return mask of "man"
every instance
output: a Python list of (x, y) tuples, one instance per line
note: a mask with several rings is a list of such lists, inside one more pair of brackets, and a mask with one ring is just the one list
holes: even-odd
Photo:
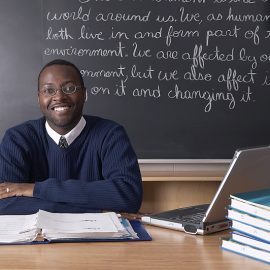
[(123, 128), (114, 122), (97, 117), (83, 115), (83, 108), (87, 95), (83, 80), (77, 67), (71, 63), (63, 60), (54, 60), (43, 67), (38, 77), (38, 101), (44, 117), (36, 120), (32, 120), (10, 129), (6, 133), (0, 146), (0, 214), (28, 214), (33, 213), (41, 209), (54, 212), (84, 212), (109, 210), (123, 212), (136, 212), (140, 208), (142, 197), (142, 182), (136, 156), (131, 146), (128, 138)]

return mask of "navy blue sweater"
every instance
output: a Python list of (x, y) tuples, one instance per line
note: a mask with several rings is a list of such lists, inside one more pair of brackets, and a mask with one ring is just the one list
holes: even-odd
[(85, 212), (105, 210), (128, 212), (136, 212), (140, 208), (142, 197), (142, 182), (137, 159), (124, 128), (112, 121), (92, 116), (85, 116), (86, 125), (82, 132), (67, 149), (60, 148), (48, 135), (45, 128), (45, 117), (37, 120), (32, 120), (8, 130), (5, 135), (0, 146), (0, 182), (35, 183), (34, 190), (34, 197), (14, 197), (0, 200), (0, 214), (22, 214), (33, 213), (41, 209), (54, 212)]

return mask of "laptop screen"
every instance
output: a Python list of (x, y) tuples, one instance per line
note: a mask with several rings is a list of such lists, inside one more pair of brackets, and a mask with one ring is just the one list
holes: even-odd
[(260, 147), (238, 150), (236, 151), (228, 170), (217, 191), (208, 209), (205, 218), (202, 220), (205, 222), (215, 222), (220, 220), (224, 220), (227, 214), (227, 207), (230, 203), (229, 196), (236, 193), (251, 191), (270, 187), (270, 147)]

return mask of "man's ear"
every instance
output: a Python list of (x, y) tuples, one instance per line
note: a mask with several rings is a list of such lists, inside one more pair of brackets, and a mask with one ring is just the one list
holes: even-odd
[(85, 103), (88, 99), (88, 93), (86, 88), (85, 91)]

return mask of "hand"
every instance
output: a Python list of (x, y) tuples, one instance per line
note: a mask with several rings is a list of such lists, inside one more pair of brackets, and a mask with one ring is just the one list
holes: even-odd
[(34, 184), (26, 183), (19, 183), (3, 182), (5, 183), (0, 183), (0, 199), (16, 196), (22, 196), (33, 197)]

